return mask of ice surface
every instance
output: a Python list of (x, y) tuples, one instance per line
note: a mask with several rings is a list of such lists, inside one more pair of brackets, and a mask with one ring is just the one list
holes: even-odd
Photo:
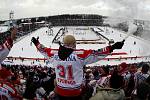
[[(35, 46), (32, 44), (31, 43), (31, 38), (39, 36), (39, 41), (43, 44), (48, 47), (54, 48), (58, 48), (58, 44), (52, 43), (52, 41), (57, 33), (61, 27), (52, 27), (54, 36), (49, 35), (45, 32), (49, 29), (46, 27), (42, 28), (41, 28), (29, 35), (24, 38), (20, 41), (16, 43), (15, 43), (8, 56), (11, 57), (16, 57), (35, 58), (44, 58), (37, 50)], [(106, 58), (111, 58), (130, 57), (134, 57), (149, 56), (150, 54), (150, 42), (145, 40), (141, 38), (138, 38), (132, 35), (126, 39), (126, 40), (124, 45), (122, 49), (118, 50), (114, 50), (114, 53), (120, 53), (125, 52), (128, 54), (126, 55), (117, 55), (109, 56)], [(87, 26), (87, 28), (94, 28), (97, 32), (99, 27), (100, 29), (104, 30), (99, 33), (110, 39), (112, 39), (116, 42), (118, 41), (122, 41), (126, 36), (126, 34), (121, 31), (119, 31), (115, 29), (107, 27), (101, 27), (91, 26)], [(76, 39), (98, 39), (98, 36), (93, 33), (93, 32), (89, 30), (85, 32), (84, 30), (73, 30), (77, 27), (67, 27), (68, 29), (68, 33), (66, 34), (70, 33), (75, 35)], [(118, 64), (122, 62), (132, 63), (137, 62), (146, 61), (150, 61), (150, 58), (148, 57), (146, 58), (133, 59), (121, 60), (102, 60), (96, 63), (92, 64), (93, 65), (104, 65), (109, 64), (111, 65)], [(77, 49), (96, 49), (94, 50), (108, 46), (107, 42), (106, 44), (79, 44), (77, 45)], [(37, 62), (35, 60), (34, 64), (40, 64), (45, 65), (45, 63), (43, 61)], [(34, 61), (25, 61), (22, 63), (26, 64), (30, 64), (29, 65)], [(14, 61), (14, 63), (19, 64), (23, 62), (19, 61)], [(1, 26), (0, 28), (1, 30)], [(79, 26), (78, 28), (80, 28)], [(83, 29), (83, 26), (82, 27)]]

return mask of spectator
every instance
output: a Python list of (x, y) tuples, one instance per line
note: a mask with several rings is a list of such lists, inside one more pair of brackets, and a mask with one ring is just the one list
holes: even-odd
[(111, 75), (109, 75), (109, 67), (107, 66), (105, 67), (101, 67), (100, 70), (100, 75), (101, 73), (99, 80), (97, 82), (99, 86), (104, 87), (109, 87), (109, 80)]
[(127, 97), (131, 97), (131, 95), (135, 88), (135, 80), (134, 76), (135, 78), (135, 73), (137, 70), (136, 71), (136, 66), (133, 64), (132, 63), (129, 67), (129, 69), (128, 73), (124, 76), (125, 84), (124, 88), (126, 96)]
[[(2, 61), (5, 60), (5, 59), (9, 53), (11, 48), (12, 48), (13, 44), (13, 41), (16, 35), (17, 31), (17, 29), (15, 28), (10, 28), (12, 29), (8, 31), (5, 33), (10, 33), (10, 34), (9, 38), (8, 36), (4, 43), (0, 45), (0, 85), (1, 83), (0, 89), (3, 91), (0, 91), (0, 96), (1, 94), (0, 100), (3, 100), (4, 98), (8, 100), (12, 100), (12, 98), (14, 98), (21, 99), (21, 98), (18, 94), (16, 90), (9, 81), (12, 79), (13, 81), (14, 79), (13, 77), (11, 78), (12, 75), (10, 70), (7, 69), (1, 66)], [(9, 91), (7, 94), (6, 95), (5, 91)], [(12, 90), (10, 91), (8, 90)]]
[(137, 86), (137, 95), (135, 99), (133, 100), (150, 100), (150, 76), (146, 79), (147, 80), (141, 83)]
[(149, 75), (148, 70), (149, 72), (149, 65), (145, 63), (145, 64), (142, 65), (142, 67), (141, 71), (136, 73), (135, 76), (135, 87), (137, 87), (140, 83), (145, 81), (148, 77)]
[(124, 100), (125, 96), (124, 90), (122, 89), (123, 83), (123, 76), (119, 75), (117, 71), (114, 71), (111, 77), (110, 78), (110, 83), (109, 81), (110, 85), (110, 88), (102, 88), (98, 86), (97, 88), (97, 92), (95, 96), (91, 97), (90, 100)]
[[(114, 45), (106, 47), (105, 49), (93, 50), (76, 50), (76, 41), (73, 35), (68, 35), (64, 37), (62, 46), (59, 42), (59, 46), (60, 44), (59, 50), (54, 49), (45, 47), (39, 43), (38, 39), (37, 39), (33, 37), (32, 40), (32, 41), (35, 45), (39, 51), (47, 57), (48, 57), (50, 62), (52, 62), (55, 67), (56, 77), (56, 84), (55, 91), (57, 94), (59, 99), (62, 100), (80, 100), (81, 98), (82, 89), (83, 75), (83, 66), (87, 64), (93, 63), (99, 61), (99, 57), (102, 58), (104, 58), (105, 57), (115, 49), (121, 49), (124, 43), (124, 41), (115, 43)], [(52, 51), (59, 51), (56, 53), (52, 53)], [(79, 53), (81, 54), (76, 54)]]
[(118, 71), (120, 75), (125, 76), (127, 71), (129, 70), (127, 70), (128, 68), (127, 69), (128, 65), (125, 63), (127, 62), (124, 62), (120, 64), (117, 68)]
[(95, 80), (99, 80), (100, 76), (100, 74), (97, 67), (96, 69), (95, 67), (94, 73), (93, 71), (94, 78)]

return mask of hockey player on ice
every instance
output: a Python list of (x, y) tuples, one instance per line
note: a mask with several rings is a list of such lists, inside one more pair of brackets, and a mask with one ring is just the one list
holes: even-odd
[(113, 52), (114, 49), (120, 49), (123, 47), (124, 43), (124, 41), (118, 42), (110, 46), (96, 50), (92, 50), (76, 49), (76, 40), (74, 36), (70, 35), (66, 35), (63, 39), (63, 44), (59, 43), (59, 49), (54, 49), (45, 47), (34, 37), (33, 36), (31, 40), (35, 45), (36, 47), (44, 56), (48, 58), (55, 68), (56, 76), (56, 83), (55, 90), (54, 90), (57, 95), (57, 96), (59, 99), (60, 100), (81, 100), (82, 96), (81, 96), (83, 84), (83, 66), (87, 65), (88, 64), (94, 63), (105, 57), (112, 52)]

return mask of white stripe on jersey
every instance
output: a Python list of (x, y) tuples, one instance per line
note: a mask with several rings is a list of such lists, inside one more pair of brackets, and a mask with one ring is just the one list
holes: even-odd
[(76, 54), (83, 54), (85, 52), (83, 51), (75, 51)]
[(58, 50), (51, 50), (51, 53), (54, 54), (58, 53)]

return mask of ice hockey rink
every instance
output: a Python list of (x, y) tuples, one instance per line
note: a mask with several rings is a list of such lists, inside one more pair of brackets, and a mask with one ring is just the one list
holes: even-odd
[[(37, 61), (32, 59), (37, 59), (37, 58), (42, 59), (45, 57), (39, 53), (34, 45), (34, 44), (31, 43), (31, 38), (34, 37), (39, 37), (39, 42), (47, 47), (56, 48), (58, 49), (59, 45), (55, 43), (52, 43), (54, 39), (55, 38), (59, 38), (56, 40), (62, 41), (63, 36), (66, 34), (71, 34), (75, 36), (75, 37), (80, 43), (77, 44), (77, 49), (95, 49), (93, 50), (99, 49), (105, 47), (109, 45), (108, 41), (104, 37), (108, 38), (109, 39), (114, 40), (114, 42), (121, 41), (126, 37), (126, 34), (123, 32), (109, 27), (89, 26), (79, 26), (77, 27), (70, 26), (66, 27), (54, 27), (52, 28), (53, 32), (52, 33), (48, 33), (48, 30), (50, 30), (46, 27), (41, 28), (33, 32), (19, 41), (15, 43), (10, 52), (8, 56), (8, 57), (27, 58), (32, 58), (30, 59), (24, 59), (23, 63), (21, 60), (17, 59), (12, 62), (11, 58), (10, 60), (7, 59), (3, 62), (6, 63), (10, 62), (13, 64), (23, 64), (30, 65), (34, 63), (36, 65), (45, 65), (49, 63), (39, 60)], [(114, 50), (113, 54), (106, 57), (106, 59), (103, 59), (95, 63), (88, 66), (107, 65), (112, 65), (119, 64), (122, 62), (131, 63), (135, 63), (143, 61), (150, 61), (150, 41), (145, 40), (141, 38), (131, 35), (126, 39), (126, 40), (124, 45), (122, 49), (118, 50)], [(59, 29), (64, 28), (65, 30), (63, 31)], [(87, 42), (92, 41), (89, 43)], [(59, 35), (58, 33), (59, 31)]]

